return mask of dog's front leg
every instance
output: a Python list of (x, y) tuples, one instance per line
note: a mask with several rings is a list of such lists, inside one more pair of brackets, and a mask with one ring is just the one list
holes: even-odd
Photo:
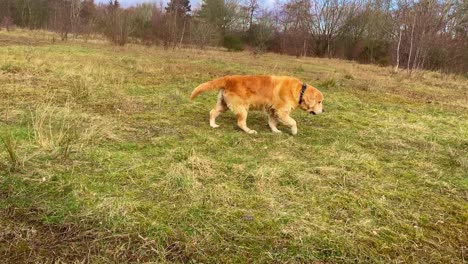
[(297, 133), (297, 123), (294, 119), (289, 116), (289, 112), (281, 111), (278, 112), (278, 117), (280, 121), (281, 122), (285, 125), (290, 127), (292, 135), (296, 135)]

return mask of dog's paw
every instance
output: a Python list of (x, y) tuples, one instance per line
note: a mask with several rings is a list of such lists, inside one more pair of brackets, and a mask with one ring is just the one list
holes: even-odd
[(291, 129), (291, 133), (292, 135), (296, 135), (298, 131), (297, 132), (297, 127), (292, 127)]
[(209, 125), (213, 128), (217, 128), (220, 126), (216, 124), (211, 124)]
[(253, 130), (251, 130), (246, 133), (250, 134), (257, 134), (257, 131)]
[(276, 130), (272, 130), (273, 133), (277, 133), (278, 134), (283, 132), (277, 129)]

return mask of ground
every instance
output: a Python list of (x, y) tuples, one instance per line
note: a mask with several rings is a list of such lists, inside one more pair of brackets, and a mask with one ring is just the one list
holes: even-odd
[[(204, 50), (186, 48), (173, 50), (135, 45), (117, 47), (96, 39), (85, 40), (78, 38), (62, 42), (50, 32), (17, 30), (0, 34), (0, 258), (9, 263), (80, 262), (103, 263), (141, 262), (236, 263), (383, 263), (464, 263), (468, 257), (468, 78), (435, 72), (393, 73), (391, 68), (330, 59), (302, 58), (269, 54), (232, 53), (214, 49)], [(323, 91), (326, 113), (314, 117), (298, 109), (292, 116), (298, 121), (299, 134), (293, 137), (287, 128), (280, 126), (282, 134), (270, 133), (264, 112), (249, 112), (248, 125), (260, 133), (250, 136), (237, 128), (234, 115), (228, 112), (218, 118), (219, 129), (208, 125), (208, 115), (216, 100), (216, 93), (205, 93), (191, 103), (188, 96), (198, 84), (227, 74), (270, 74), (295, 76)]]

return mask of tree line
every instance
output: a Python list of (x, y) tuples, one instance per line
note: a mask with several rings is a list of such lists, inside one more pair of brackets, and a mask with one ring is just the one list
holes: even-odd
[(468, 1), (454, 0), (287, 0), (268, 5), (257, 0), (203, 0), (200, 8), (195, 9), (191, 7), (189, 0), (170, 0), (166, 5), (146, 3), (124, 9), (117, 0), (111, 0), (105, 4), (97, 4), (92, 0), (0, 0), (0, 23), (8, 30), (16, 26), (33, 29), (44, 29), (58, 32), (64, 41), (71, 35), (88, 37), (92, 34), (102, 34), (115, 44), (124, 45), (131, 40), (149, 45), (161, 45), (167, 48), (177, 48), (187, 44), (201, 48), (222, 45), (231, 50), (250, 49), (253, 53), (270, 52), (292, 55), (338, 58), (383, 65), (393, 65), (396, 70), (403, 68), (410, 72), (415, 69), (428, 69), (467, 74), (468, 66)]

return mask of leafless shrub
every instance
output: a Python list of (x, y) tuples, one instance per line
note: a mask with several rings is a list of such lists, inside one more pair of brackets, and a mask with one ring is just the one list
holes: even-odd
[(200, 19), (195, 19), (192, 21), (191, 34), (191, 42), (200, 48), (203, 49), (207, 46), (215, 44), (215, 43), (219, 42), (219, 34), (216, 28), (212, 25)]
[(134, 29), (132, 22), (133, 16), (133, 11), (129, 9), (125, 9), (121, 8), (117, 1), (116, 1), (106, 6), (101, 7), (99, 20), (99, 24), (101, 29), (104, 34), (111, 42), (122, 46), (126, 44), (130, 35)]
[(14, 30), (14, 25), (15, 27), (13, 20), (14, 19), (10, 16), (5, 16), (0, 24), (0, 28), (3, 27), (8, 31)]

